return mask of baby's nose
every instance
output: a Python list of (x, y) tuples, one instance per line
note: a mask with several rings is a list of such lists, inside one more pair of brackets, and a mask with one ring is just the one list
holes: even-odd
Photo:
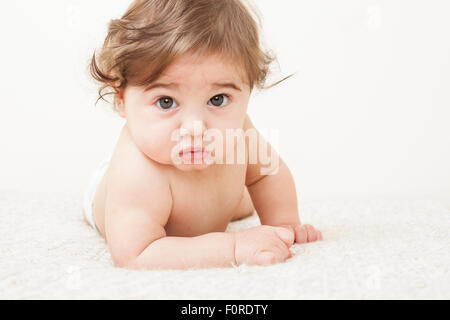
[(191, 119), (189, 120), (183, 121), (182, 125), (180, 129), (181, 135), (182, 136), (188, 135), (192, 137), (202, 137), (207, 129), (203, 120), (195, 119)]

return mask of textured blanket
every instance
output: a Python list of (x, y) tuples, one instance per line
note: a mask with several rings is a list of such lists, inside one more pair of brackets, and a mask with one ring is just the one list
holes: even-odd
[[(338, 200), (316, 201), (299, 201), (302, 222), (312, 224), (321, 230), (325, 240), (319, 242), (292, 246), (294, 256), (284, 263), (267, 267), (242, 265), (238, 267), (194, 270), (134, 271), (114, 267), (104, 240), (81, 219), (81, 194), (6, 191), (0, 191), (0, 298), (7, 299), (234, 299), (450, 299), (450, 206), (442, 201), (430, 200), (392, 200), (382, 199), (351, 201)], [(228, 232), (260, 224), (257, 215), (229, 224)]]

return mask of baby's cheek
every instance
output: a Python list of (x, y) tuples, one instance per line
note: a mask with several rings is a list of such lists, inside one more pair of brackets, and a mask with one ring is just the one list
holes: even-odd
[(153, 160), (157, 162), (164, 163), (170, 163), (170, 155), (171, 145), (174, 143), (170, 141), (170, 136), (165, 135), (157, 130), (150, 130), (141, 130), (137, 131), (134, 137), (134, 141), (140, 151)]
[(156, 139), (152, 137), (146, 141), (145, 145), (145, 149), (144, 153), (149, 157), (155, 161), (160, 162), (158, 163), (170, 164), (171, 162), (170, 158), (171, 152), (171, 142), (169, 141), (160, 140)]

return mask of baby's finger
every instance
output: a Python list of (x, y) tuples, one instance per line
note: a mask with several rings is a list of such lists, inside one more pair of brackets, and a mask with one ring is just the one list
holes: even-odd
[(299, 244), (307, 242), (307, 231), (304, 225), (300, 225), (295, 227), (295, 242)]
[(275, 248), (277, 257), (280, 262), (284, 261), (292, 256), (292, 254), (289, 248), (284, 242), (280, 241), (278, 241), (278, 242), (275, 246), (277, 247)]
[(323, 240), (322, 234), (321, 231), (317, 231), (318, 235), (318, 240)]
[(317, 240), (317, 235), (316, 231), (312, 225), (310, 225), (306, 224), (305, 227), (307, 231), (308, 237), (308, 242), (313, 242)]
[(295, 237), (294, 233), (287, 229), (283, 227), (275, 227), (275, 230), (280, 239), (289, 247), (294, 243)]

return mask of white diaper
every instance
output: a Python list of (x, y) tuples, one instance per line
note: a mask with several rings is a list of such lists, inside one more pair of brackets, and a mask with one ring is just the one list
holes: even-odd
[(97, 188), (101, 181), (105, 173), (108, 168), (109, 164), (112, 154), (104, 160), (96, 169), (92, 174), (91, 179), (87, 188), (84, 195), (83, 202), (83, 208), (87, 219), (91, 226), (99, 232), (94, 220), (93, 211), (93, 202), (94, 198)]

